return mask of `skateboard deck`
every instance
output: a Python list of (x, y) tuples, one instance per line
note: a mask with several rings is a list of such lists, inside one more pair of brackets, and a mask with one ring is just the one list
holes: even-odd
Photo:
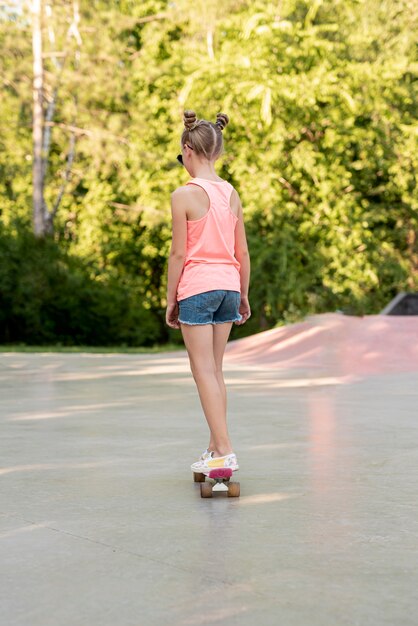
[[(240, 483), (236, 482), (229, 482), (233, 472), (231, 468), (217, 468), (209, 471), (207, 474), (203, 473), (194, 473), (194, 482), (200, 482), (200, 490), (202, 498), (208, 498), (213, 497), (213, 493), (226, 492), (229, 497), (239, 497), (240, 493)], [(210, 479), (207, 483), (206, 476)]]

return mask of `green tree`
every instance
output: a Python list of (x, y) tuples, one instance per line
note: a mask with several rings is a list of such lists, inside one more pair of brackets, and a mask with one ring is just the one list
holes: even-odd
[[(418, 10), (410, 0), (312, 0), (285, 0), (279, 3), (210, 0), (194, 2), (141, 1), (80, 3), (80, 58), (75, 62), (76, 39), (71, 58), (60, 74), (51, 137), (45, 195), (47, 205), (52, 207), (66, 178), (70, 136), (76, 136), (75, 158), (54, 222), (53, 241), (70, 273), (70, 259), (80, 263), (88, 285), (99, 285), (113, 297), (115, 287), (133, 295), (132, 302), (152, 324), (157, 323), (159, 341), (181, 337), (164, 325), (166, 265), (170, 241), (170, 192), (188, 178), (176, 162), (184, 108), (194, 108), (199, 116), (214, 119), (218, 110), (226, 111), (232, 120), (225, 131), (226, 152), (219, 162), (219, 173), (237, 187), (243, 202), (252, 262), (250, 298), (254, 315), (244, 327), (233, 327), (233, 338), (302, 317), (307, 313), (343, 309), (351, 313), (376, 313), (397, 291), (417, 289), (417, 67), (416, 49)], [(1, 229), (16, 242), (31, 225), (31, 127), (32, 52), (28, 38), (29, 21), (20, 12), (3, 12), (0, 22), (0, 43), (5, 51), (0, 60), (4, 97), (1, 103), (0, 140)], [(59, 8), (71, 9), (71, 2), (52, 3), (58, 41), (54, 49), (61, 49), (68, 27)], [(57, 70), (52, 56), (44, 59), (46, 92), (53, 93)], [(1, 275), (10, 282), (11, 272)]]

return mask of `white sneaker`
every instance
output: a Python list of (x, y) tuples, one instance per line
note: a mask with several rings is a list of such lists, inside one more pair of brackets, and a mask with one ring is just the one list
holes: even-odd
[(230, 468), (234, 471), (238, 471), (239, 467), (235, 453), (231, 453), (227, 455), (220, 457), (214, 457), (212, 452), (212, 457), (204, 459), (196, 462), (191, 465), (192, 471), (196, 473), (202, 473), (208, 475), (211, 469), (222, 468)]
[(213, 452), (207, 449), (201, 454), (199, 461), (204, 460), (208, 458), (212, 458), (210, 457), (213, 456)]

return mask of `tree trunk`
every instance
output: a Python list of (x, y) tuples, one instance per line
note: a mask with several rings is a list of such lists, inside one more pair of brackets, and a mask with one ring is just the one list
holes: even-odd
[(33, 57), (33, 169), (33, 223), (35, 236), (40, 237), (44, 236), (44, 183), (42, 154), (43, 136), (43, 77), (42, 54), (41, 11), (41, 0), (33, 0), (32, 5), (32, 35)]

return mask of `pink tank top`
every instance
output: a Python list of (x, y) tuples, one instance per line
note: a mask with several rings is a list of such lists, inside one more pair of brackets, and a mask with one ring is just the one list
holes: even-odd
[(206, 191), (210, 202), (208, 212), (202, 218), (195, 220), (187, 220), (187, 240), (186, 259), (177, 289), (177, 300), (179, 301), (196, 294), (216, 289), (240, 291), (240, 264), (234, 255), (235, 243), (235, 228), (238, 218), (232, 211), (230, 207), (230, 198), (234, 187), (226, 181), (212, 181), (200, 178), (194, 178), (186, 183), (200, 186)]

